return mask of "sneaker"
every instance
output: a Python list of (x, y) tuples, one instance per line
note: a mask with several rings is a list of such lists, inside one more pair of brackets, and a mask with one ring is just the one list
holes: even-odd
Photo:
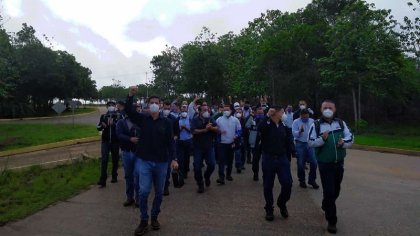
[(148, 224), (147, 220), (141, 220), (141, 222), (136, 229), (134, 235), (137, 236), (141, 236), (145, 234), (148, 230)]
[(274, 220), (274, 216), (273, 212), (266, 212), (265, 220), (266, 219), (268, 221), (273, 221)]
[(240, 174), (241, 172), (241, 168), (237, 168), (237, 173)]
[(258, 174), (254, 174), (253, 179), (255, 181), (259, 181), (259, 179)]
[(151, 222), (151, 228), (154, 230), (159, 230), (160, 228), (160, 224), (157, 219), (156, 217), (152, 217)]
[(307, 186), (305, 182), (300, 182), (299, 186), (302, 188), (307, 188)]
[(225, 183), (224, 179), (220, 178), (215, 181), (220, 185), (224, 185)]
[(163, 195), (166, 196), (170, 195), (169, 194), (169, 188), (166, 186), (165, 186)]
[(197, 192), (198, 193), (204, 193), (204, 186), (203, 185), (199, 185)]
[(105, 188), (106, 187), (106, 183), (101, 181), (100, 181), (96, 184), (99, 185), (99, 188)]
[(211, 183), (210, 179), (205, 179), (205, 183), (206, 187), (208, 187), (212, 184)]
[(247, 169), (243, 166), (240, 168), (243, 170)]
[(127, 207), (133, 205), (135, 203), (134, 199), (127, 199), (123, 204), (124, 207)]
[(319, 189), (319, 185), (315, 182), (310, 182), (312, 183), (307, 183), (313, 187), (313, 189)]
[(111, 183), (117, 183), (117, 181), (118, 183), (117, 178), (112, 178)]
[(289, 215), (288, 212), (287, 207), (285, 206), (281, 207), (280, 208), (280, 213), (282, 217), (286, 219), (286, 217), (287, 219)]
[(233, 181), (233, 180), (232, 176), (228, 176), (225, 178), (229, 181)]
[(136, 200), (134, 204), (135, 208), (139, 208), (139, 201)]
[(184, 175), (184, 179), (188, 179), (188, 172), (185, 172)]
[(336, 234), (337, 233), (337, 229), (335, 224), (332, 224), (328, 223), (327, 230), (328, 232), (332, 234)]

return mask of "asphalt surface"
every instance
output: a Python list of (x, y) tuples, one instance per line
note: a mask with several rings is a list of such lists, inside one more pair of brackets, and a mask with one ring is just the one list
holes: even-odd
[[(302, 189), (297, 186), (295, 160), (292, 161), (294, 182), (292, 197), (288, 204), (290, 217), (286, 220), (282, 219), (277, 210), (275, 222), (266, 222), (264, 218), (262, 181), (256, 182), (252, 181), (252, 172), (249, 164), (244, 174), (233, 174), (234, 181), (222, 186), (215, 185), (216, 175), (212, 175), (212, 186), (203, 194), (196, 193), (196, 186), (192, 177), (186, 180), (186, 185), (180, 189), (170, 188), (171, 195), (164, 198), (160, 220), (162, 227), (160, 231), (147, 233), (150, 235), (329, 235), (325, 230), (326, 223), (320, 206), (323, 190)], [(338, 235), (417, 235), (420, 228), (420, 158), (400, 155), (350, 150), (347, 159), (341, 195), (337, 202), (338, 210)], [(139, 210), (132, 207), (125, 208), (121, 205), (124, 200), (124, 180), (120, 179), (117, 184), (108, 184), (105, 189), (99, 189), (95, 186), (75, 197), (59, 203), (24, 219), (10, 223), (0, 228), (0, 235), (132, 235), (139, 221)], [(279, 185), (276, 181), (275, 194), (279, 193)]]

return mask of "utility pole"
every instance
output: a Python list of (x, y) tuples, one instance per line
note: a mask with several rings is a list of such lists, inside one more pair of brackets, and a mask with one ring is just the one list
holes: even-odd
[(149, 84), (148, 83), (148, 75), (147, 77), (148, 73), (149, 72), (145, 72), (146, 76), (146, 100), (149, 96), (148, 95)]

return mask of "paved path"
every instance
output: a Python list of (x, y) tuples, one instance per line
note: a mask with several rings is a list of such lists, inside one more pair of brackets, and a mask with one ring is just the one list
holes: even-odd
[[(277, 210), (275, 222), (264, 221), (262, 182), (253, 182), (249, 164), (247, 170), (241, 175), (235, 174), (233, 183), (229, 182), (224, 186), (213, 185), (202, 195), (196, 193), (196, 187), (192, 178), (188, 178), (186, 186), (181, 189), (171, 189), (171, 196), (165, 197), (160, 218), (162, 229), (157, 232), (151, 232), (147, 235), (328, 235), (325, 230), (325, 222), (319, 205), (323, 190), (300, 189), (295, 181), (291, 200), (288, 205), (290, 216), (287, 220), (281, 219)], [(342, 192), (338, 202), (339, 224), (338, 222), (339, 235), (417, 235), (420, 224), (420, 158), (390, 154), (350, 150), (347, 160)], [(22, 220), (8, 224), (0, 229), (0, 235), (44, 235), (132, 235), (139, 220), (138, 209), (121, 207), (124, 197), (124, 180), (116, 184), (108, 184), (106, 189), (98, 189), (95, 185), (89, 190), (64, 202), (59, 203)], [(293, 175), (296, 180), (295, 161), (293, 161)], [(278, 183), (276, 183), (276, 191), (278, 194)]]

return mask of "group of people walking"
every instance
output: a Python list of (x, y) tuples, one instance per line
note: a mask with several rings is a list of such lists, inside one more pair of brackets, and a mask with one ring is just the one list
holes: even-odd
[[(111, 183), (117, 182), (117, 172), (120, 148), (122, 152), (126, 186), (126, 200), (124, 206), (137, 205), (140, 209), (140, 223), (135, 231), (134, 235), (144, 235), (150, 227), (154, 230), (161, 228), (158, 219), (163, 196), (169, 194), (170, 176), (175, 187), (182, 187), (184, 178), (188, 178), (190, 170), (190, 156), (193, 156), (193, 173), (197, 186), (197, 192), (202, 195), (212, 183), (212, 177), (217, 164), (218, 168), (216, 184), (221, 185), (233, 181), (232, 172), (235, 168), (237, 173), (241, 173), (245, 168), (245, 163), (252, 164), (253, 180), (259, 181), (260, 160), (261, 164), (266, 220), (271, 222), (274, 218), (274, 208), (273, 187), (276, 175), (281, 185), (281, 190), (276, 203), (280, 210), (281, 217), (288, 218), (287, 202), (290, 198), (293, 180), (290, 167), (291, 157), (296, 157), (299, 186), (306, 189), (309, 184), (314, 189), (320, 188), (316, 181), (316, 170), (319, 169), (323, 191), (323, 200), (322, 205), (328, 225), (327, 230), (331, 233), (336, 233), (337, 216), (335, 202), (339, 195), (341, 182), (343, 177), (345, 151), (353, 142), (353, 137), (345, 122), (335, 117), (335, 103), (327, 99), (321, 105), (321, 119), (313, 120), (314, 111), (308, 108), (305, 101), (299, 101), (299, 109), (293, 112), (292, 107), (270, 106), (265, 98), (252, 108), (249, 102), (230, 102), (212, 107), (205, 102), (199, 102), (197, 97), (191, 103), (162, 102), (158, 96), (151, 96), (143, 106), (134, 102), (133, 96), (138, 92), (138, 87), (131, 87), (126, 101), (108, 102), (106, 114), (102, 115), (97, 127), (102, 133), (102, 145), (101, 174), (98, 184), (101, 188), (106, 187), (108, 158), (111, 152), (113, 166)], [(149, 217), (148, 198), (153, 185), (155, 193)], [(304, 170), (309, 162), (309, 175), (307, 183)]]

